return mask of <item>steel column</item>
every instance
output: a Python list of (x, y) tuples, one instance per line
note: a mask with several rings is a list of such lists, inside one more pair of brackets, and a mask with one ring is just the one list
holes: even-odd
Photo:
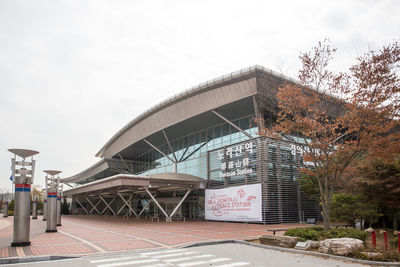
[(96, 208), (97, 206), (101, 201), (100, 199), (95, 206), (94, 204), (93, 206), (93, 204), (88, 197), (85, 197), (85, 198), (87, 201), (92, 207), (92, 208), (89, 212), (90, 215), (94, 209), (95, 210), (96, 210), (99, 215), (100, 215), (100, 211)]
[(75, 199), (75, 200), (81, 207), (82, 208), (84, 209), (87, 214), (89, 214), (88, 210), (86, 209), (78, 199)]
[(128, 202), (130, 202), (133, 197), (133, 194), (131, 197), (130, 195), (128, 199), (127, 202), (119, 192), (118, 193), (119, 197), (123, 200), (124, 204), (117, 213), (117, 215), (122, 211), (125, 206), (128, 206), (129, 210), (136, 216), (137, 216), (137, 213), (132, 209), (131, 204), (130, 206)]
[(153, 200), (151, 198), (142, 209), (137, 216), (138, 219), (140, 216), (150, 204)]
[(113, 210), (110, 205), (115, 199), (115, 197), (109, 202), (111, 203), (107, 203), (101, 195), (99, 195), (100, 199), (105, 203), (106, 207), (104, 209), (101, 213), (102, 214), (108, 209), (106, 208), (110, 209), (113, 214), (113, 215), (117, 215), (116, 214)]
[(182, 204), (191, 191), (189, 188), (183, 197), (177, 205), (170, 215), (171, 219), (175, 213)]
[(166, 217), (166, 221), (171, 221), (171, 219), (162, 207), (156, 200), (147, 188), (144, 188), (146, 192), (151, 198), (158, 207)]

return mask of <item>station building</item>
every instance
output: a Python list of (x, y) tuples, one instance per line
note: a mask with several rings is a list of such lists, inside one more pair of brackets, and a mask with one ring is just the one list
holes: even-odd
[[(298, 183), (299, 169), (303, 164), (301, 144), (296, 143), (296, 137), (273, 139), (259, 135), (258, 121), (262, 120), (267, 124), (274, 123), (278, 111), (276, 95), (279, 87), (286, 83), (296, 83), (292, 79), (260, 66), (253, 66), (203, 83), (166, 100), (146, 111), (134, 119), (113, 136), (95, 155), (100, 158), (98, 163), (75, 175), (61, 180), (65, 184), (73, 187), (64, 192), (64, 196), (72, 199), (72, 214), (89, 214), (135, 216), (149, 216), (153, 218), (170, 220), (179, 219), (202, 219), (244, 221), (267, 223), (301, 222), (313, 217), (318, 220), (320, 209), (314, 201), (307, 199), (301, 191)], [(241, 216), (240, 212), (258, 197), (257, 216)], [(245, 195), (246, 188), (259, 192), (246, 198), (246, 202), (239, 202)], [(240, 213), (232, 217), (223, 217), (234, 210)], [(238, 195), (232, 197), (223, 190), (230, 190)], [(217, 217), (210, 218), (207, 212), (213, 212)], [(215, 193), (219, 194), (218, 201)]]

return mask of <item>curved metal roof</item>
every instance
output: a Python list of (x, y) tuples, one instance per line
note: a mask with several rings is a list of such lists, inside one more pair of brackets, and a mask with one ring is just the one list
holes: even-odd
[(182, 92), (177, 94), (154, 106), (141, 114), (130, 122), (114, 135), (96, 154), (97, 157), (104, 157), (105, 151), (125, 133), (130, 129), (151, 115), (175, 103), (183, 100), (187, 98), (203, 92), (208, 90), (212, 87), (218, 86), (238, 78), (240, 78), (252, 73), (255, 73), (257, 70), (265, 72), (277, 77), (293, 82), (298, 82), (293, 79), (289, 77), (258, 65), (255, 65), (226, 75), (221, 76), (217, 78), (213, 79), (192, 87)]
[(210, 110), (217, 109), (222, 106), (233, 103), (239, 103), (238, 100), (246, 99), (259, 93), (259, 91), (256, 72), (260, 72), (271, 78), (297, 83), (298, 82), (293, 79), (258, 65), (255, 65), (214, 79), (195, 86), (163, 101), (141, 114), (130, 122), (114, 135), (99, 151), (95, 156), (103, 158), (102, 160), (85, 170), (73, 176), (60, 180), (63, 182), (77, 182), (86, 180), (107, 169), (110, 167), (107, 161), (114, 160), (113, 157), (128, 147), (153, 134), (161, 130), (189, 119)]

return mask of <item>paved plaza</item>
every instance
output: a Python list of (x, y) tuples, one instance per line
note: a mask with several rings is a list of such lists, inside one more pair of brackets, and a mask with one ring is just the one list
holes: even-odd
[(104, 255), (92, 255), (78, 258), (74, 258), (55, 261), (47, 261), (16, 264), (12, 266), (27, 267), (53, 267), (56, 263), (58, 267), (118, 267), (122, 266), (143, 267), (204, 267), (208, 266), (219, 267), (255, 266), (259, 267), (263, 266), (286, 267), (318, 267), (322, 266), (327, 267), (353, 267), (370, 266), (339, 260), (278, 251), (240, 244), (222, 244), (210, 245), (187, 248), (158, 249), (150, 251), (117, 253)]
[(305, 226), (300, 224), (263, 225), (257, 224), (199, 221), (173, 222), (153, 222), (149, 220), (143, 220), (115, 218), (108, 218), (97, 216), (62, 216), (62, 226), (57, 227), (58, 233), (45, 233), (46, 224), (40, 215), (37, 220), (31, 220), (31, 245), (26, 247), (10, 247), (12, 240), (12, 227), (13, 217), (5, 218), (0, 218), (0, 258), (37, 256), (42, 255), (55, 255), (76, 256), (102, 254), (115, 252), (151, 250), (156, 249), (169, 249), (193, 243), (230, 239), (241, 240), (255, 239), (263, 235), (272, 234), (269, 230), (279, 228), (291, 228)]

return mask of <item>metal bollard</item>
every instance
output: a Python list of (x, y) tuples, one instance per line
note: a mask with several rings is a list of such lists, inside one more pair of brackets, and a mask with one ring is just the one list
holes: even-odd
[(376, 248), (376, 235), (375, 231), (372, 231), (371, 234), (371, 238), (373, 247)]
[(30, 231), (30, 197), (31, 185), (29, 184), (15, 183), (15, 195), (14, 200), (15, 198), (13, 233), (13, 241), (10, 246), (26, 246), (30, 245), (29, 237)]
[(61, 226), (61, 197), (59, 194), (57, 197), (57, 226)]
[(6, 218), (8, 217), (8, 201), (5, 201), (4, 204), (3, 217)]
[(47, 195), (47, 217), (46, 228), (46, 232), (57, 232), (57, 214), (57, 202), (56, 204), (57, 198), (57, 193), (55, 192), (48, 192)]
[(43, 204), (43, 221), (46, 221), (47, 219), (47, 199), (44, 199)]
[(33, 200), (32, 203), (32, 219), (37, 219), (37, 200)]

